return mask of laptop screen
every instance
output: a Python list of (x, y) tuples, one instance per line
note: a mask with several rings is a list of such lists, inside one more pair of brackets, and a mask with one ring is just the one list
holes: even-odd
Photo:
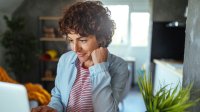
[(0, 82), (0, 112), (30, 112), (30, 109), (28, 99), (26, 88), (22, 85), (18, 84), (14, 84), (2, 82)]

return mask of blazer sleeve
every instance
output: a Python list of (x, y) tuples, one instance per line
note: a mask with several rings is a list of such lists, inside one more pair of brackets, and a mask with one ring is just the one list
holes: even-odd
[(124, 90), (126, 83), (128, 79), (128, 67), (126, 62), (122, 60), (118, 61), (116, 62), (118, 63), (111, 65), (113, 66), (109, 66), (108, 62), (104, 62), (99, 64), (95, 64), (95, 65), (89, 68), (91, 77), (92, 89), (92, 96), (94, 111), (97, 112), (117, 112), (118, 110), (118, 105)]

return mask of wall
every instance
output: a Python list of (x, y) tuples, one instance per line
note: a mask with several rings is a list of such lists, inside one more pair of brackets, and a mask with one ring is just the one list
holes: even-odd
[[(192, 99), (195, 99), (200, 98), (200, 93), (199, 89), (200, 85), (200, 68), (199, 70), (200, 64), (200, 31), (200, 12), (199, 14), (200, 6), (200, 1), (198, 0), (189, 0), (188, 11), (188, 17), (186, 23), (186, 33), (185, 52), (184, 60), (183, 81), (183, 86), (185, 86), (192, 82), (194, 82), (194, 85), (192, 91), (197, 92), (193, 95), (191, 95)], [(193, 112), (198, 112), (200, 109), (200, 103), (194, 107), (189, 110)]]
[(181, 21), (185, 21), (184, 15), (185, 9), (187, 5), (187, 1), (189, 0), (154, 0), (153, 9), (153, 20), (156, 21), (171, 21), (176, 20)]
[(35, 0), (31, 1), (27, 0), (25, 1), (24, 1), (20, 7), (14, 12), (13, 16), (20, 16), (24, 17), (27, 24), (26, 23), (26, 28), (29, 32), (31, 31), (35, 36), (39, 36), (37, 35), (38, 31), (38, 17), (41, 16), (61, 16), (63, 14), (64, 8), (68, 4), (70, 3), (70, 0), (63, 1), (61, 0), (41, 0)]

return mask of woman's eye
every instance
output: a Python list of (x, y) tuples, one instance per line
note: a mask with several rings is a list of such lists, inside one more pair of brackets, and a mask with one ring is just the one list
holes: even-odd
[(85, 43), (88, 41), (86, 40), (80, 40), (80, 42)]
[(71, 43), (74, 41), (72, 40), (67, 40)]

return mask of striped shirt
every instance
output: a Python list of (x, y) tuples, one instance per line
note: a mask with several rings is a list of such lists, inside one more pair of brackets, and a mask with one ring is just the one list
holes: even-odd
[(71, 91), (67, 108), (67, 112), (93, 112), (92, 97), (92, 90), (91, 92), (92, 86), (91, 86), (89, 70), (85, 68), (82, 67), (79, 61), (77, 64), (77, 72), (78, 70), (77, 74), (76, 79), (73, 86)]

